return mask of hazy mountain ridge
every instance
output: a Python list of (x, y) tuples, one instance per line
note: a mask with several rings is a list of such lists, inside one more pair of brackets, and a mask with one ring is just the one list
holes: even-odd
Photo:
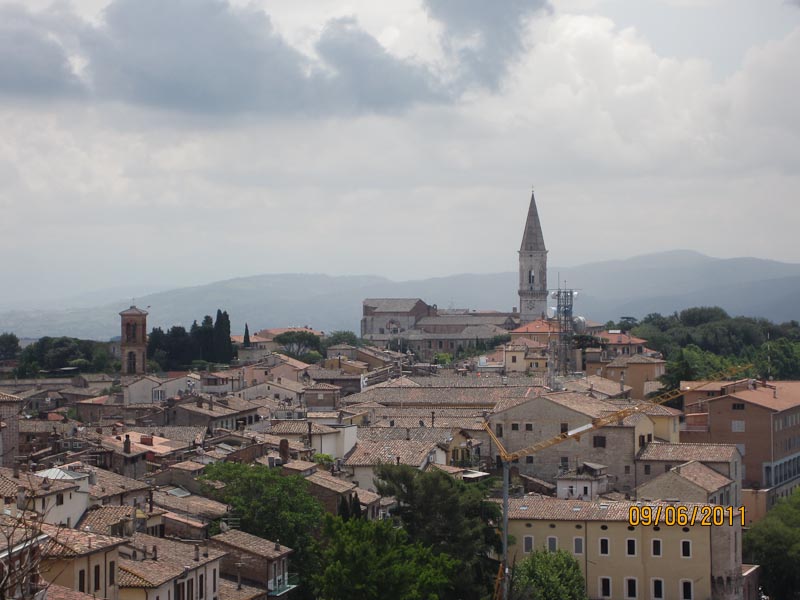
[[(413, 281), (396, 282), (380, 276), (331, 276), (320, 274), (273, 274), (244, 277), (154, 293), (136, 298), (137, 306), (150, 308), (149, 326), (191, 325), (191, 321), (222, 308), (229, 312), (234, 332), (241, 332), (248, 321), (252, 333), (260, 328), (293, 325), (308, 325), (327, 331), (339, 329), (359, 330), (362, 299), (369, 297), (419, 297), (442, 308), (465, 308), (510, 311), (517, 301), (517, 273), (510, 272), (487, 274), (464, 274)], [(580, 291), (575, 312), (600, 322), (626, 315), (640, 317), (651, 312), (669, 313), (696, 305), (720, 305), (733, 315), (762, 316), (778, 322), (800, 318), (800, 265), (753, 258), (717, 259), (689, 251), (676, 251), (549, 270), (548, 279), (551, 289), (565, 284)], [(21, 337), (66, 335), (103, 340), (118, 334), (118, 312), (130, 304), (129, 298), (100, 306), (57, 310), (19, 310), (0, 312), (0, 331), (12, 331)]]

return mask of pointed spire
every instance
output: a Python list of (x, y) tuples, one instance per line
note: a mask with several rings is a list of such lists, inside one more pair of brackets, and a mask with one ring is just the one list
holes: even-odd
[(543, 235), (533, 191), (532, 192), (531, 199), (521, 246), (520, 252), (542, 251), (546, 251)]

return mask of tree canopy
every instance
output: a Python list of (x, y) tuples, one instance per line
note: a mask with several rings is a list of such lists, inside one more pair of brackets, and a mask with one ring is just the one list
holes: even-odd
[(16, 335), (12, 333), (5, 332), (0, 335), (0, 360), (7, 360), (16, 358), (20, 351), (19, 339)]
[(34, 343), (29, 345), (19, 353), (19, 365), (17, 369), (17, 375), (21, 377), (29, 377), (37, 375), (40, 370), (55, 370), (75, 365), (83, 371), (104, 370), (110, 370), (113, 366), (107, 349), (108, 343), (89, 340), (84, 340), (68, 337), (43, 337)]
[(780, 500), (776, 506), (770, 510), (762, 520), (752, 526), (743, 538), (743, 552), (746, 559), (762, 566), (761, 582), (765, 592), (774, 600), (797, 600), (800, 596), (800, 571), (797, 567), (800, 563), (800, 494), (796, 490), (789, 498)]
[(586, 600), (585, 583), (579, 564), (573, 555), (563, 550), (552, 552), (541, 549), (529, 555), (513, 569), (511, 597), (515, 600)]
[(198, 362), (229, 364), (233, 358), (233, 347), (230, 337), (230, 320), (227, 312), (218, 309), (216, 321), (207, 314), (199, 325), (195, 319), (188, 333), (183, 326), (173, 326), (166, 333), (160, 328), (153, 328), (148, 338), (147, 352), (148, 358), (156, 362), (163, 371), (180, 370)]
[(305, 478), (296, 475), (282, 476), (277, 470), (261, 465), (251, 465), (229, 462), (217, 462), (206, 466), (203, 479), (224, 482), (224, 487), (220, 489), (208, 487), (211, 497), (230, 505), (241, 520), (241, 529), (251, 534), (284, 544), (293, 548), (292, 562), (301, 576), (311, 574), (315, 567), (314, 536), (321, 528), (323, 520), (323, 509), (321, 504), (309, 494)]
[(332, 600), (433, 600), (451, 597), (452, 582), (458, 579), (457, 562), (445, 554), (438, 554), (420, 544), (411, 541), (405, 531), (397, 528), (389, 521), (370, 521), (363, 519), (344, 519), (327, 516), (320, 548), (321, 570), (311, 580), (317, 597)]
[(274, 341), (282, 346), (286, 354), (296, 359), (311, 363), (318, 362), (322, 357), (321, 337), (307, 331), (287, 331), (274, 337)]
[(495, 525), (502, 515), (498, 504), (487, 499), (485, 488), (476, 484), (466, 484), (439, 470), (423, 472), (405, 465), (382, 465), (376, 469), (378, 491), (383, 495), (393, 496), (397, 499), (398, 507), (395, 514), (401, 521), (411, 541), (432, 548), (434, 552), (446, 554), (459, 561), (461, 575), (456, 583), (456, 598), (479, 598), (491, 589), (496, 570), (495, 564), (489, 557), (491, 553), (500, 551), (501, 541)]

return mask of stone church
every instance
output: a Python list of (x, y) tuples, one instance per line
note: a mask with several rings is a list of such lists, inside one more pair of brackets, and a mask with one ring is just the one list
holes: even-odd
[(407, 348), (415, 351), (419, 357), (429, 358), (440, 351), (455, 354), (474, 346), (480, 341), (489, 341), (513, 330), (523, 324), (546, 317), (547, 307), (547, 253), (534, 195), (532, 193), (519, 252), (519, 309), (511, 312), (500, 312), (491, 310), (443, 309), (430, 305), (418, 298), (370, 298), (364, 300), (362, 308), (361, 336), (377, 345)]

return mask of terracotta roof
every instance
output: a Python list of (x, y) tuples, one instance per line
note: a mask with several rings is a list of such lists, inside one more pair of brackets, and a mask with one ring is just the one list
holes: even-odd
[(341, 390), (341, 387), (332, 384), (324, 383), (314, 383), (313, 385), (307, 386), (304, 389), (307, 391), (332, 391)]
[(178, 470), (187, 471), (191, 472), (203, 470), (206, 465), (198, 462), (187, 460), (172, 465), (168, 468)]
[(361, 376), (357, 374), (346, 373), (340, 370), (330, 369), (326, 369), (312, 365), (308, 370), (308, 375), (315, 381), (324, 379), (333, 380), (360, 380)]
[(626, 333), (614, 333), (607, 331), (603, 331), (596, 333), (594, 337), (601, 339), (604, 343), (614, 345), (641, 344), (645, 344), (647, 340), (635, 337), (632, 336)]
[[(589, 502), (581, 500), (569, 500), (537, 495), (529, 495), (522, 498), (509, 498), (509, 520), (563, 521), (609, 521), (628, 522), (631, 506), (644, 505), (648, 506), (669, 505), (673, 504), (656, 502), (650, 503), (640, 503), (629, 501), (613, 501), (597, 500)], [(691, 507), (704, 505), (688, 503), (684, 506)]]
[(610, 397), (621, 395), (632, 390), (631, 386), (625, 385), (621, 391), (619, 382), (614, 381), (597, 375), (592, 375), (575, 380), (564, 381), (564, 386), (567, 390), (587, 393), (591, 391), (596, 394), (601, 394), (605, 396)]
[(287, 470), (299, 472), (303, 472), (312, 469), (316, 469), (319, 465), (316, 463), (311, 461), (297, 460), (294, 460), (282, 465), (282, 468)]
[(337, 493), (345, 493), (355, 488), (355, 484), (340, 478), (334, 476), (324, 471), (318, 471), (305, 478), (308, 483), (328, 489)]
[(360, 487), (356, 487), (355, 491), (358, 496), (360, 504), (365, 505), (369, 505), (379, 501), (382, 497), (376, 493), (366, 489)]
[(452, 387), (444, 385), (441, 387), (430, 387), (426, 386), (414, 387), (383, 388), (371, 387), (362, 392), (345, 397), (341, 400), (345, 405), (349, 405), (370, 401), (385, 405), (404, 406), (423, 406), (432, 408), (439, 407), (477, 407), (491, 409), (503, 398), (518, 397), (526, 392), (520, 393), (520, 388), (524, 390), (530, 387), (509, 386), (487, 387)]
[(252, 600), (266, 597), (268, 593), (267, 589), (255, 587), (251, 585), (239, 584), (234, 581), (230, 581), (221, 577), (218, 581), (219, 600)]
[[(303, 435), (308, 433), (308, 421), (297, 419), (295, 420), (287, 420), (273, 421), (271, 425), (270, 432), (274, 435)], [(337, 429), (316, 423), (311, 423), (311, 428), (312, 434), (327, 434), (336, 433)]]
[(736, 446), (732, 444), (695, 443), (684, 443), (650, 442), (641, 450), (637, 459), (644, 461), (668, 461), (678, 464), (694, 460), (706, 463), (711, 462), (729, 462), (737, 456), (738, 450)]
[(141, 434), (157, 436), (157, 437), (191, 444), (199, 439), (201, 442), (206, 436), (207, 427), (197, 426), (133, 426), (126, 429), (129, 432), (137, 432)]
[(270, 560), (274, 560), (293, 552), (291, 548), (269, 540), (238, 530), (232, 529), (228, 531), (211, 537), (212, 540), (243, 551), (260, 556), (266, 557)]
[(296, 359), (280, 353), (275, 353), (276, 356), (279, 357), (282, 363), (290, 366), (298, 370), (304, 370), (312, 366), (302, 361)]
[(633, 404), (639, 406), (641, 410), (641, 413), (650, 416), (678, 416), (682, 414), (680, 410), (669, 407), (662, 404), (657, 404), (644, 400), (635, 400), (631, 401), (610, 399), (607, 401), (619, 409), (627, 408)]
[(149, 314), (147, 311), (136, 307), (134, 304), (127, 309), (124, 310), (119, 313), (120, 316), (145, 316)]
[(564, 407), (593, 418), (604, 416), (616, 410), (616, 406), (607, 401), (591, 397), (587, 395), (573, 392), (556, 392), (541, 396), (542, 400), (548, 400)]
[(158, 490), (153, 493), (154, 504), (175, 512), (192, 515), (211, 520), (219, 518), (228, 513), (228, 506), (211, 499), (196, 495), (192, 495), (181, 497), (173, 495), (161, 490)]
[(357, 431), (357, 438), (361, 441), (375, 441), (402, 440), (408, 439), (418, 441), (437, 443), (449, 442), (453, 439), (456, 428), (445, 427), (397, 427), (395, 422), (395, 426), (381, 427), (359, 427)]
[(732, 483), (733, 481), (721, 474), (700, 462), (694, 461), (689, 462), (672, 468), (671, 470), (680, 476), (709, 492), (714, 492)]
[(47, 584), (47, 591), (46, 600), (96, 600), (96, 596), (72, 590), (72, 589), (64, 587), (51, 583)]
[(146, 483), (114, 473), (104, 469), (84, 466), (85, 469), (91, 468), (95, 473), (96, 479), (96, 483), (90, 486), (90, 497), (93, 499), (100, 499), (127, 493), (147, 490), (149, 487)]
[(390, 440), (377, 442), (361, 441), (357, 442), (351, 454), (344, 463), (348, 466), (373, 466), (385, 463), (395, 464), (399, 456), (399, 463), (419, 467), (426, 461), (428, 456), (434, 449), (436, 445), (430, 442), (423, 442), (411, 440)]
[(46, 556), (61, 557), (75, 557), (93, 553), (106, 551), (111, 548), (124, 544), (124, 539), (82, 530), (68, 528), (42, 523), (41, 528), (42, 532), (47, 534), (50, 538), (43, 552)]
[(634, 354), (632, 355), (623, 355), (615, 357), (611, 362), (606, 365), (608, 367), (625, 367), (630, 364), (666, 364), (666, 361), (638, 354)]
[(4, 467), (0, 467), (0, 481), (3, 488), (9, 488), (13, 485), (13, 493), (8, 495), (16, 497), (17, 487), (22, 487), (26, 489), (28, 494), (33, 493), (34, 497), (48, 496), (60, 492), (77, 489), (80, 485), (70, 480), (63, 480), (37, 476), (34, 472), (20, 472), (19, 477), (15, 477), (12, 469)]
[[(483, 424), (484, 420), (482, 416), (467, 416), (463, 417), (455, 416), (441, 416), (437, 414), (435, 421), (436, 429), (461, 429), (469, 431), (483, 430)], [(410, 428), (420, 428), (419, 424), (420, 420), (429, 425), (430, 423), (430, 416), (429, 411), (427, 416), (423, 413), (416, 416), (386, 416), (375, 422), (371, 426), (375, 428), (401, 429)]]
[[(767, 387), (762, 387), (760, 383), (755, 389), (736, 391), (720, 398), (731, 397), (775, 411), (782, 411), (800, 406), (800, 381), (770, 381)], [(718, 402), (720, 397), (708, 399), (708, 402)]]
[(421, 385), (408, 376), (404, 375), (394, 379), (392, 379), (369, 386), (369, 389), (375, 388), (388, 387), (419, 387)]
[[(201, 547), (199, 561), (193, 561), (194, 543), (184, 543), (167, 538), (159, 538), (140, 533), (135, 533), (132, 539), (126, 542), (127, 546), (140, 552), (145, 548), (149, 558), (145, 560), (136, 560), (121, 558), (119, 563), (120, 575), (120, 588), (150, 588), (157, 587), (183, 574), (185, 565), (196, 568), (217, 560), (227, 554), (212, 547)], [(152, 560), (152, 551), (154, 545), (158, 552), (158, 560)]]
[(111, 535), (111, 531), (112, 527), (119, 525), (123, 520), (135, 518), (137, 508), (130, 506), (117, 506), (107, 505), (90, 507), (84, 514), (78, 524), (77, 529), (86, 530), (105, 535)]
[(552, 333), (557, 334), (560, 330), (559, 326), (557, 321), (549, 321), (538, 319), (525, 324), (511, 331), (511, 333), (527, 333), (531, 334), (536, 333)]

